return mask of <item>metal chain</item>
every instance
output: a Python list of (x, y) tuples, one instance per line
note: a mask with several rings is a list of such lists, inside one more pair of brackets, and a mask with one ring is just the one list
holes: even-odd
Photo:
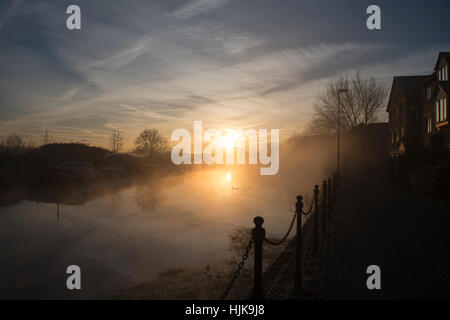
[(287, 238), (291, 231), (294, 224), (295, 219), (296, 221), (297, 214), (298, 213), (294, 212), (293, 218), (292, 218), (290, 226), (288, 230), (284, 236), (281, 240), (277, 242), (273, 242), (265, 238), (264, 241), (271, 245), (277, 246), (283, 243)]
[(236, 280), (239, 276), (242, 269), (244, 265), (246, 260), (248, 259), (248, 255), (253, 245), (253, 237), (251, 237), (248, 244), (246, 249), (238, 265), (236, 270), (233, 275), (233, 276), (228, 285), (226, 289), (223, 293), (220, 298), (222, 300), (226, 298), (233, 286)]
[(314, 196), (313, 199), (311, 203), (310, 207), (307, 212), (306, 212), (302, 210), (302, 214), (305, 215), (305, 216), (310, 214), (314, 205), (314, 198), (315, 200)]

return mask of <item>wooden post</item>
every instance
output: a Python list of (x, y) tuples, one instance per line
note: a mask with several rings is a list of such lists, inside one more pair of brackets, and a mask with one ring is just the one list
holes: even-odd
[(257, 300), (264, 300), (264, 295), (262, 281), (262, 250), (263, 242), (265, 238), (265, 229), (261, 227), (264, 222), (264, 218), (258, 216), (253, 219), (255, 226), (252, 231), (252, 233), (254, 244), (254, 284), (252, 296), (252, 299)]
[(296, 243), (296, 258), (295, 281), (295, 287), (298, 294), (301, 294), (302, 283), (302, 265), (301, 267), (302, 261), (302, 223), (303, 207), (302, 196), (297, 196), (296, 209), (297, 228)]
[(326, 231), (326, 227), (328, 212), (328, 208), (327, 199), (328, 201), (327, 194), (327, 181), (325, 180), (323, 181), (322, 190), (323, 194), (322, 199), (323, 199), (322, 210), (322, 217), (321, 215), (322, 221), (323, 233), (327, 232)]
[(315, 185), (314, 190), (314, 207), (315, 205), (314, 211), (314, 215), (313, 219), (314, 225), (314, 232), (313, 249), (313, 253), (315, 256), (318, 252), (319, 242), (319, 210), (318, 206), (319, 194), (319, 189), (318, 185)]

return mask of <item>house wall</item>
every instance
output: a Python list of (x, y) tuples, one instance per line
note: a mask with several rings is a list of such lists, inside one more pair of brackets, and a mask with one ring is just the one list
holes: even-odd
[(390, 154), (398, 152), (399, 146), (402, 140), (402, 128), (404, 128), (406, 136), (408, 135), (407, 120), (407, 100), (403, 96), (399, 88), (395, 86), (392, 93), (389, 108), (389, 152)]

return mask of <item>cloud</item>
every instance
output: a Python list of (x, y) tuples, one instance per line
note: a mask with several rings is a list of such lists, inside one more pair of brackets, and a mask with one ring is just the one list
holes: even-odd
[(368, 55), (377, 53), (385, 48), (384, 45), (376, 43), (340, 43), (336, 44), (319, 44), (306, 47), (301, 47), (289, 49), (285, 49), (269, 53), (258, 58), (250, 62), (240, 65), (239, 67), (255, 77), (264, 80), (260, 87), (260, 95), (265, 95), (277, 93), (291, 89), (303, 83), (323, 77), (329, 77), (340, 70), (344, 69), (346, 65), (353, 65), (359, 61), (367, 59)]
[(23, 0), (13, 0), (9, 8), (6, 9), (0, 17), (0, 29), (14, 16), (19, 8), (20, 5), (22, 4)]
[[(92, 134), (90, 143), (103, 145), (112, 129), (121, 130), (130, 143), (143, 127), (157, 127), (166, 134), (179, 127), (191, 128), (193, 120), (203, 120), (206, 126), (254, 127), (259, 125), (293, 131), (299, 129), (308, 118), (316, 94), (324, 88), (329, 80), (343, 73), (358, 69), (368, 75), (391, 80), (393, 75), (418, 72), (432, 67), (440, 47), (429, 45), (406, 45), (397, 42), (390, 43), (379, 37), (363, 36), (349, 29), (348, 37), (333, 37), (333, 30), (312, 23), (313, 29), (301, 28), (301, 23), (309, 25), (317, 16), (307, 16), (307, 11), (290, 10), (289, 6), (273, 2), (268, 6), (256, 6), (250, 1), (235, 2), (214, 16), (205, 15), (230, 4), (227, 0), (191, 0), (167, 15), (167, 1), (140, 2), (131, 0), (132, 6), (116, 1), (107, 6), (90, 1), (80, 1), (83, 14), (83, 29), (76, 32), (66, 30), (64, 22), (64, 5), (51, 2), (23, 2), (18, 13), (9, 6), (5, 16), (16, 15), (13, 20), (2, 15), (0, 21), (8, 21), (8, 27), (0, 31), (0, 135), (16, 131), (40, 137), (46, 127), (60, 139), (70, 140), (87, 139)], [(328, 15), (325, 11), (321, 20), (325, 21)], [(337, 29), (341, 33), (345, 26), (341, 26)]]
[(180, 7), (168, 15), (170, 17), (180, 19), (184, 19), (191, 18), (198, 15), (208, 13), (219, 9), (225, 6), (233, 0), (190, 0), (188, 3)]
[(433, 71), (434, 65), (437, 59), (438, 53), (441, 51), (450, 51), (450, 42), (439, 47), (435, 46), (424, 48), (394, 57), (388, 61), (382, 62), (377, 62), (370, 64), (368, 64), (361, 68), (362, 72), (368, 75), (374, 75), (377, 80), (384, 81), (390, 85), (392, 81), (393, 76), (403, 76), (416, 75), (431, 74)]

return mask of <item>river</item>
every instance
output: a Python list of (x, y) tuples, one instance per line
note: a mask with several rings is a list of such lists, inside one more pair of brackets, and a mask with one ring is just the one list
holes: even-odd
[[(30, 193), (40, 196), (27, 196), (14, 204), (0, 209), (0, 239), (2, 243), (0, 293), (0, 298), (108, 298), (121, 289), (156, 279), (161, 273), (176, 269), (202, 269), (226, 261), (232, 253), (230, 235), (239, 228), (252, 228), (252, 218), (259, 215), (264, 217), (267, 236), (281, 237), (289, 226), (297, 190), (275, 182), (269, 177), (260, 177), (257, 171), (221, 168), (191, 171), (181, 174), (156, 175), (123, 184), (111, 183), (114, 187), (104, 184), (94, 192), (87, 188), (52, 190), (58, 196), (45, 195), (51, 192), (44, 189), (34, 190)], [(66, 286), (66, 268), (72, 264), (80, 266), (82, 275), (81, 290), (68, 290)]]

